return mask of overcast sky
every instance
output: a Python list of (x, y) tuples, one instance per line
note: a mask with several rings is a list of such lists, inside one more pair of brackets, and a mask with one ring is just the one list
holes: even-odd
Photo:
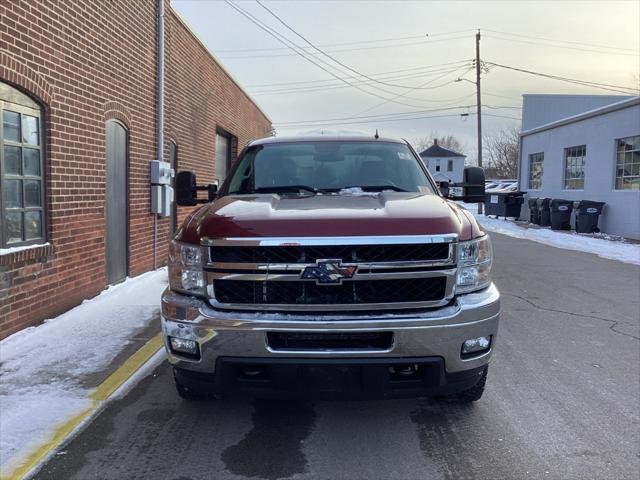
[[(279, 135), (337, 129), (371, 133), (377, 128), (381, 135), (414, 139), (435, 132), (441, 135), (454, 135), (462, 140), (470, 157), (475, 157), (475, 85), (467, 81), (453, 81), (460, 77), (476, 80), (470, 61), (475, 57), (475, 30), (481, 28), (481, 61), (559, 76), (622, 87), (637, 87), (640, 68), (640, 1), (444, 1), (266, 1), (262, 3), (303, 37), (339, 61), (343, 66), (314, 50), (255, 1), (237, 2), (238, 7), (306, 50), (305, 55), (321, 66), (317, 66), (288, 48), (223, 1), (172, 0), (172, 4), (205, 44), (251, 95), (273, 122)], [(554, 80), (493, 66), (482, 76), (483, 124), (487, 132), (518, 123), (519, 116), (523, 93), (618, 94), (610, 91)], [(423, 112), (412, 116), (432, 117), (390, 121), (388, 114), (401, 119), (408, 112)]]

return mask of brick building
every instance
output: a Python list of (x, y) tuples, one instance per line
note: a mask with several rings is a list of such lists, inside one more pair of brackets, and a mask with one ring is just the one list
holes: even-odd
[[(171, 217), (158, 217), (150, 213), (149, 161), (156, 159), (158, 82), (158, 2), (154, 0), (3, 0), (0, 4), (0, 210), (0, 338), (58, 314), (99, 293), (105, 286), (164, 264), (171, 231), (189, 210), (181, 209)], [(164, 155), (180, 169), (195, 170), (201, 183), (209, 183), (224, 174), (242, 146), (252, 139), (271, 135), (271, 122), (202, 44), (165, 0), (165, 82)], [(154, 242), (154, 221), (158, 230)]]

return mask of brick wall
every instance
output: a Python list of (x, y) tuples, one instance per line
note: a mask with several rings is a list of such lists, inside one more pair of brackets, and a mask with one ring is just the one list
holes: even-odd
[[(148, 162), (156, 157), (156, 0), (67, 0), (63, 1), (3, 0), (0, 4), (0, 79), (37, 98), (44, 107), (45, 145), (45, 165), (47, 185), (48, 246), (0, 256), (0, 338), (60, 313), (101, 291), (105, 286), (104, 208), (105, 204), (105, 121), (116, 118), (126, 125), (129, 133), (129, 276), (135, 276), (152, 268), (153, 217), (150, 213)], [(165, 156), (170, 138), (178, 145), (179, 168), (196, 170), (202, 183), (211, 180), (215, 174), (215, 127), (221, 127), (237, 136), (240, 148), (251, 139), (269, 135), (271, 127), (268, 119), (229, 77), (171, 9), (166, 1), (166, 33)], [(164, 264), (168, 242), (169, 219), (161, 218), (158, 224), (158, 264)], [(179, 219), (189, 212), (181, 209)]]

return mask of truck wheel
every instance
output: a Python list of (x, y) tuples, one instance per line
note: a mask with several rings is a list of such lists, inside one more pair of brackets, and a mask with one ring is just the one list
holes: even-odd
[(174, 369), (174, 378), (176, 390), (178, 394), (182, 399), (190, 401), (196, 401), (205, 399), (206, 395), (202, 392), (190, 387), (187, 387), (180, 382), (177, 377)]
[(469, 403), (477, 401), (482, 397), (485, 387), (487, 376), (488, 371), (488, 367), (484, 369), (479, 381), (472, 387), (457, 394), (457, 398), (464, 403)]

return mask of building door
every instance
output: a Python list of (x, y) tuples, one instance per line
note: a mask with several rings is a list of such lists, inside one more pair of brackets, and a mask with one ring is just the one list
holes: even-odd
[(220, 186), (224, 181), (231, 162), (231, 137), (219, 131), (216, 136), (216, 147), (215, 170), (216, 177)]
[(128, 160), (127, 131), (123, 125), (117, 121), (111, 120), (106, 123), (106, 188), (105, 211), (105, 240), (106, 274), (107, 285), (123, 281), (127, 275), (128, 253), (128, 236), (127, 232), (128, 220), (127, 202), (128, 198), (127, 185), (127, 168)]

